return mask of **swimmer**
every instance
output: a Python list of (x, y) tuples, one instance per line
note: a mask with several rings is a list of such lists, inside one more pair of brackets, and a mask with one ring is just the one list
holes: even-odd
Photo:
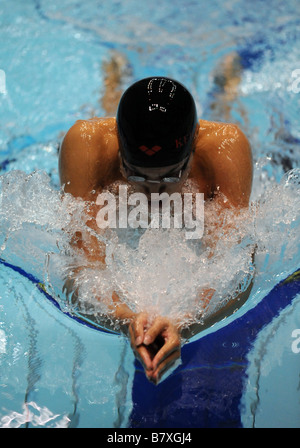
[[(62, 143), (59, 156), (60, 180), (65, 192), (88, 201), (94, 201), (104, 188), (116, 181), (131, 184), (135, 189), (148, 195), (155, 192), (179, 193), (188, 178), (193, 180), (199, 192), (204, 194), (205, 201), (219, 202), (222, 208), (232, 207), (238, 213), (249, 205), (252, 183), (252, 158), (250, 145), (246, 137), (237, 125), (198, 120), (194, 100), (190, 93), (180, 82), (164, 77), (153, 77), (140, 80), (129, 87), (121, 97), (115, 118), (97, 118), (77, 121), (66, 134)], [(179, 324), (159, 315), (153, 321), (146, 310), (136, 314), (126, 305), (120, 301), (115, 291), (112, 298), (114, 304), (113, 317), (116, 321), (124, 321), (124, 331), (130, 339), (133, 350), (142, 363), (149, 380), (157, 384), (161, 377), (180, 356), (182, 330)], [(92, 240), (88, 241), (78, 238), (77, 243), (91, 259), (104, 259), (104, 253), (94, 247)], [(95, 209), (90, 218), (94, 218), (99, 208)], [(205, 299), (209, 300), (209, 291)]]

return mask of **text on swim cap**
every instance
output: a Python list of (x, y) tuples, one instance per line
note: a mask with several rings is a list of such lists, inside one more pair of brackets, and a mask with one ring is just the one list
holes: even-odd
[(191, 134), (189, 133), (182, 137), (175, 139), (175, 143), (176, 149), (183, 147), (187, 144), (190, 138)]

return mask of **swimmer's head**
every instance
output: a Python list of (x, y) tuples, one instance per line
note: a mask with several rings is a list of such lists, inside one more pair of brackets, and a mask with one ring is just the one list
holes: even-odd
[(117, 123), (121, 156), (125, 164), (136, 167), (149, 168), (158, 168), (179, 165), (189, 157), (193, 151), (195, 133), (197, 128), (197, 116), (195, 103), (193, 97), (183, 85), (171, 79), (162, 77), (153, 77), (140, 80), (127, 89), (120, 100), (117, 115)]

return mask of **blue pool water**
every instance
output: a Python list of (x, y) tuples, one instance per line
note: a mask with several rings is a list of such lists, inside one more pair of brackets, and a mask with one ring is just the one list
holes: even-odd
[[(1, 198), (0, 313), (0, 427), (162, 427), (300, 427), (300, 245), (299, 189), (300, 131), (299, 125), (300, 99), (300, 16), (297, 0), (264, 2), (259, 0), (197, 1), (162, 0), (159, 6), (145, 1), (129, 0), (125, 2), (89, 0), (80, 3), (70, 0), (47, 2), (43, 0), (2, 0), (0, 7), (0, 141)], [(59, 275), (52, 277), (63, 242), (58, 234), (66, 215), (60, 207), (57, 150), (63, 134), (76, 120), (105, 114), (102, 102), (105, 80), (103, 65), (113, 57), (121, 57), (124, 62), (123, 88), (141, 77), (156, 75), (170, 76), (183, 82), (195, 96), (200, 119), (224, 120), (224, 110), (213, 106), (220, 93), (216, 70), (227, 56), (234, 53), (239, 56), (242, 68), (237, 96), (230, 104), (229, 119), (239, 124), (251, 142), (255, 167), (252, 203), (258, 205), (254, 222), (257, 247), (256, 274), (252, 291), (247, 303), (234, 314), (193, 338), (182, 350), (182, 364), (156, 388), (147, 381), (126, 340), (117, 335), (102, 332), (85, 322), (79, 321), (52, 300), (59, 285)]]

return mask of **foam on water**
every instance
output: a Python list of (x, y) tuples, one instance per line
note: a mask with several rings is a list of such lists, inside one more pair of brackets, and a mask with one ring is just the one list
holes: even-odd
[[(48, 175), (41, 170), (27, 175), (21, 171), (11, 171), (0, 177), (1, 208), (0, 212), (1, 240), (1, 258), (20, 267), (36, 276), (57, 299), (66, 312), (80, 311), (92, 317), (108, 313), (112, 292), (116, 291), (122, 300), (136, 311), (148, 310), (152, 315), (166, 315), (184, 324), (205, 318), (247, 288), (253, 276), (252, 254), (255, 247), (256, 278), (263, 290), (276, 283), (299, 267), (300, 261), (299, 237), (300, 233), (300, 200), (299, 189), (300, 169), (294, 169), (285, 175), (280, 184), (267, 184), (266, 188), (238, 218), (230, 209), (220, 214), (217, 206), (207, 203), (205, 210), (205, 232), (202, 240), (186, 240), (184, 229), (108, 229), (100, 234), (85, 224), (85, 213), (90, 204), (63, 193), (52, 186)], [(106, 245), (106, 265), (88, 261), (82, 251), (73, 248), (70, 243), (75, 232), (96, 236), (99, 243)], [(62, 290), (65, 277), (72, 276), (77, 266), (83, 267), (77, 275), (77, 285), (79, 292), (79, 301), (66, 300)], [(213, 288), (214, 294), (208, 305), (201, 292)], [(212, 227), (219, 234), (218, 238), (211, 237)], [(212, 257), (211, 241), (217, 241)]]

